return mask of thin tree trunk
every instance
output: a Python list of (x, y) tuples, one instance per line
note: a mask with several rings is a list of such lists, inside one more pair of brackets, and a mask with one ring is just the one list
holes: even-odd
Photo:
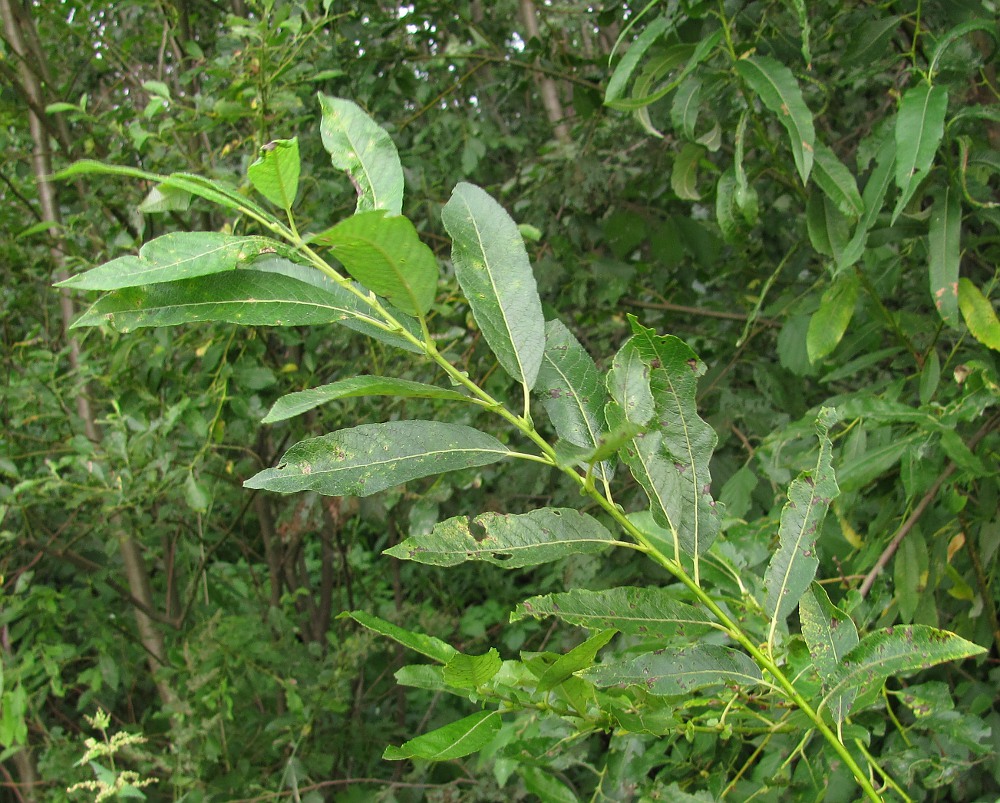
[[(565, 121), (564, 112), (559, 96), (556, 81), (549, 75), (540, 75), (538, 79), (539, 89), (548, 120), (552, 124), (554, 133), (557, 140), (562, 143), (569, 143), (571, 139), (570, 133)], [(533, 0), (520, 0), (520, 9), (522, 20), (525, 26), (528, 38), (540, 38), (536, 9)]]

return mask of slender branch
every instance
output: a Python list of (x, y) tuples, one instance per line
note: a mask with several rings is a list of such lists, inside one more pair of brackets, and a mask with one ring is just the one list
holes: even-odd
[[(677, 304), (670, 302), (649, 302), (631, 298), (624, 298), (622, 303), (637, 307), (673, 311), (700, 317), (706, 317), (739, 321), (746, 321), (750, 318), (749, 314), (729, 312)], [(781, 327), (781, 322), (766, 318), (756, 318), (756, 322), (769, 327)]]

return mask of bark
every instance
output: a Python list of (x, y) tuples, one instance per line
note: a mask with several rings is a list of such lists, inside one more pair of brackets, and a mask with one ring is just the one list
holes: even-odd
[[(538, 80), (539, 90), (548, 121), (552, 124), (555, 137), (561, 143), (569, 143), (571, 139), (569, 129), (565, 121), (565, 117), (556, 82), (551, 76), (539, 75)], [(533, 0), (520, 0), (520, 9), (522, 20), (525, 26), (528, 38), (540, 38), (536, 9)]]

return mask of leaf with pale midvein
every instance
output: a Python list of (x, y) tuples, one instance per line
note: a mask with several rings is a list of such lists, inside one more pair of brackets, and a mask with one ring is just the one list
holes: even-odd
[(948, 102), (948, 91), (946, 87), (922, 84), (908, 89), (901, 99), (895, 125), (896, 156), (895, 167), (895, 179), (901, 193), (891, 219), (894, 223), (930, 170), (943, 135)]
[(959, 306), (964, 320), (974, 338), (983, 344), (995, 350), (1000, 352), (1000, 322), (991, 302), (972, 281), (964, 277), (959, 280)]
[(762, 679), (761, 671), (748, 656), (734, 649), (716, 645), (697, 645), (680, 650), (663, 650), (624, 660), (607, 662), (580, 672), (578, 675), (600, 687), (620, 687), (639, 686), (654, 694), (663, 695), (685, 695), (703, 687), (727, 684), (746, 688), (758, 685)]
[[(640, 426), (648, 424), (655, 414), (655, 407), (649, 380), (649, 368), (643, 360), (635, 338), (631, 336), (621, 347), (613, 359), (612, 367), (607, 376), (607, 386), (610, 396), (620, 408), (622, 419)], [(619, 424), (609, 422), (609, 427), (614, 430)]]
[(500, 714), (494, 711), (482, 711), (475, 714), (410, 740), (399, 747), (388, 746), (381, 757), (386, 760), (421, 759), (429, 761), (444, 761), (462, 757), (481, 750), (493, 740), (499, 732), (502, 724)]
[(768, 56), (753, 55), (736, 62), (736, 71), (787, 130), (797, 170), (804, 184), (808, 181), (814, 158), (815, 132), (812, 115), (803, 98), (801, 90), (791, 70), (780, 62)]
[(858, 279), (854, 273), (844, 272), (838, 276), (822, 296), (819, 307), (810, 319), (806, 340), (807, 354), (810, 362), (816, 363), (834, 351), (846, 332), (854, 313), (858, 292)]
[(363, 375), (348, 378), (324, 385), (285, 395), (275, 402), (261, 423), (269, 424), (292, 418), (331, 401), (348, 398), (374, 396), (389, 396), (399, 398), (430, 398), (469, 402), (471, 397), (457, 391), (413, 381), (389, 377)]
[(611, 629), (598, 632), (557, 659), (551, 664), (539, 678), (536, 691), (546, 692), (551, 690), (569, 678), (575, 673), (592, 666), (598, 653), (616, 634), (615, 630)]
[(832, 445), (828, 435), (829, 429), (837, 420), (836, 410), (829, 408), (822, 408), (816, 421), (816, 429), (820, 448), (814, 468), (803, 472), (790, 484), (788, 498), (780, 517), (778, 549), (770, 560), (764, 579), (766, 593), (765, 610), (771, 621), (768, 639), (770, 644), (778, 627), (796, 606), (814, 578), (818, 565), (815, 546), (818, 531), (831, 501), (839, 495), (839, 490), (831, 463), (832, 457)]
[(336, 322), (345, 323), (356, 312), (350, 304), (314, 286), (290, 277), (253, 270), (239, 270), (222, 274), (140, 287), (132, 287), (114, 291), (101, 298), (73, 324), (74, 328), (106, 324), (124, 333), (142, 327), (177, 325), (196, 322), (221, 321), (245, 325), (268, 326), (311, 325)]
[(545, 344), (544, 320), (535, 280), (521, 234), (514, 222), (503, 208), (482, 189), (467, 183), (459, 183), (442, 211), (443, 222), (453, 241), (452, 255), (456, 276), (464, 292), (480, 330), (500, 363), (510, 375), (530, 389), (534, 384), (542, 361)]
[[(558, 436), (574, 445), (596, 450), (600, 444), (603, 428), (603, 412), (607, 399), (607, 392), (602, 377), (590, 355), (567, 328), (558, 319), (545, 323), (546, 341), (543, 357), (533, 392), (538, 394)], [(611, 476), (611, 464), (603, 463), (596, 468), (600, 477), (610, 480)]]
[(813, 178), (829, 199), (834, 202), (841, 213), (854, 221), (864, 212), (864, 205), (853, 174), (838, 158), (830, 148), (818, 140), (815, 144)]
[(230, 271), (252, 260), (262, 253), (274, 252), (280, 244), (263, 237), (240, 237), (214, 232), (174, 232), (155, 239), (142, 246), (138, 256), (123, 256), (61, 282), (57, 285), (88, 290), (113, 290), (174, 281)]
[[(799, 615), (802, 635), (806, 642), (813, 663), (826, 687), (835, 682), (841, 667), (842, 658), (859, 643), (858, 631), (851, 617), (832, 603), (823, 586), (814, 582), (809, 593), (804, 594), (799, 604)], [(843, 722), (855, 697), (855, 689), (846, 687), (828, 700), (828, 705), (836, 721)]]
[(958, 284), (960, 260), (961, 220), (962, 216), (960, 192), (948, 185), (935, 199), (932, 208), (928, 236), (928, 253), (930, 290), (936, 308), (942, 320), (949, 326), (958, 329), (960, 321)]
[[(380, 324), (382, 318), (373, 313), (371, 305), (336, 280), (311, 267), (276, 258), (267, 258), (255, 261), (249, 267), (253, 270), (284, 275), (309, 284), (333, 296), (338, 306), (350, 311), (350, 315), (340, 322), (346, 327), (386, 344), (415, 353), (423, 353), (421, 346), (403, 336), (403, 329), (419, 342), (423, 338), (419, 323), (416, 319), (389, 305), (383, 305), (401, 329), (393, 331)], [(369, 296), (369, 292), (355, 283), (350, 283), (365, 296)]]
[(405, 420), (383, 423), (362, 425), (299, 442), (284, 455), (277, 467), (264, 470), (244, 482), (244, 487), (288, 493), (310, 490), (333, 496), (367, 496), (412, 480), (455, 470), (486, 465), (502, 459), (509, 454), (508, 449), (491, 436), (467, 426), (434, 421)]
[(261, 147), (258, 158), (247, 169), (248, 177), (256, 190), (272, 203), (285, 210), (290, 210), (294, 203), (297, 193), (300, 174), (300, 159), (297, 137), (289, 140), (275, 140)]
[(436, 566), (453, 566), (468, 561), (483, 561), (509, 569), (537, 565), (573, 555), (599, 552), (616, 543), (610, 532), (597, 520), (575, 509), (543, 508), (523, 514), (483, 513), (471, 520), (466, 516), (453, 517), (437, 524), (429, 534), (412, 536), (383, 553), (394, 557)]
[(902, 627), (890, 627), (864, 636), (857, 645), (843, 657), (835, 679), (831, 681), (827, 694), (827, 700), (849, 689), (856, 690), (859, 696), (893, 676), (918, 671), (948, 661), (959, 660), (984, 654), (987, 649), (950, 632), (923, 625), (911, 625)]
[(433, 636), (409, 631), (370, 613), (363, 611), (346, 611), (338, 615), (338, 618), (350, 618), (372, 631), (385, 636), (408, 648), (442, 664), (446, 664), (459, 654), (457, 650), (447, 643)]
[(351, 101), (318, 94), (322, 115), (320, 130), (323, 145), (330, 154), (332, 163), (335, 167), (348, 173), (358, 193), (357, 212), (383, 209), (394, 216), (401, 213), (404, 177), (397, 150), (388, 133), (357, 105)]
[(490, 681), (500, 670), (502, 663), (499, 653), (495, 648), (491, 648), (487, 653), (475, 656), (461, 653), (454, 656), (443, 668), (443, 680), (453, 687), (473, 690)]
[[(640, 358), (649, 370), (649, 382), (655, 409), (654, 425), (636, 441), (643, 441), (662, 435), (659, 447), (666, 470), (674, 475), (676, 492), (681, 502), (660, 507), (669, 520), (657, 522), (676, 532), (682, 549), (689, 555), (701, 555), (707, 550), (719, 532), (722, 508), (711, 496), (711, 479), (709, 463), (718, 439), (716, 433), (697, 413), (696, 400), (697, 379), (705, 370), (705, 366), (684, 342), (673, 336), (657, 336), (654, 330), (643, 327), (633, 316), (629, 317)], [(657, 518), (657, 507), (650, 509)], [(670, 516), (671, 509), (679, 512)]]
[(334, 257), (341, 262), (349, 274), (374, 293), (384, 297), (408, 314), (418, 316), (426, 314), (434, 300), (438, 274), (437, 261), (429, 247), (421, 241), (413, 224), (404, 216), (387, 216), (382, 209), (353, 215), (313, 238), (312, 243), (331, 247)]
[(852, 237), (841, 253), (837, 265), (837, 270), (840, 271), (855, 264), (863, 255), (869, 233), (877, 220), (889, 188), (893, 180), (896, 147), (894, 139), (887, 137), (879, 148), (875, 158), (875, 165), (862, 193), (862, 202), (864, 211)]
[(618, 587), (599, 591), (576, 589), (566, 592), (533, 597), (519, 604), (510, 616), (512, 622), (531, 616), (538, 619), (548, 616), (556, 617), (571, 624), (592, 629), (615, 629), (625, 634), (657, 639), (698, 636), (712, 630), (711, 620), (702, 610), (677, 599), (675, 594), (664, 588)]

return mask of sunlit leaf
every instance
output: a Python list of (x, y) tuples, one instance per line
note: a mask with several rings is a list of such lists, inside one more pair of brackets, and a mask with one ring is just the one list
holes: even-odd
[(272, 203), (285, 210), (290, 210), (297, 196), (300, 171), (299, 147), (297, 137), (289, 140), (275, 140), (261, 147), (259, 156), (247, 169), (248, 176), (255, 189)]
[(398, 760), (415, 758), (431, 761), (444, 761), (462, 757), (480, 750), (492, 741), (500, 731), (501, 723), (500, 715), (496, 712), (482, 711), (406, 742), (398, 748), (391, 746), (386, 749), (382, 757), (386, 760)]
[(616, 634), (616, 630), (605, 630), (597, 633), (557, 659), (541, 676), (538, 681), (537, 689), (540, 693), (549, 691), (576, 673), (593, 665), (597, 654)]
[(823, 294), (819, 308), (813, 315), (810, 321), (807, 337), (807, 352), (811, 362), (817, 362), (833, 352), (842, 339), (853, 316), (858, 292), (858, 282), (854, 273), (846, 272), (839, 276)]
[(365, 611), (358, 610), (341, 613), (338, 618), (350, 618), (372, 631), (388, 637), (408, 648), (442, 664), (446, 664), (458, 654), (457, 650), (445, 642), (432, 636), (409, 631)]
[(449, 660), (443, 669), (443, 678), (446, 683), (454, 687), (469, 689), (475, 689), (491, 680), (501, 668), (502, 661), (498, 652), (495, 648), (491, 648), (488, 652), (482, 655), (475, 656), (459, 653)]
[(964, 277), (959, 280), (958, 295), (958, 301), (962, 316), (973, 337), (980, 342), (992, 349), (1000, 351), (1000, 322), (992, 303), (982, 293), (971, 280)]

